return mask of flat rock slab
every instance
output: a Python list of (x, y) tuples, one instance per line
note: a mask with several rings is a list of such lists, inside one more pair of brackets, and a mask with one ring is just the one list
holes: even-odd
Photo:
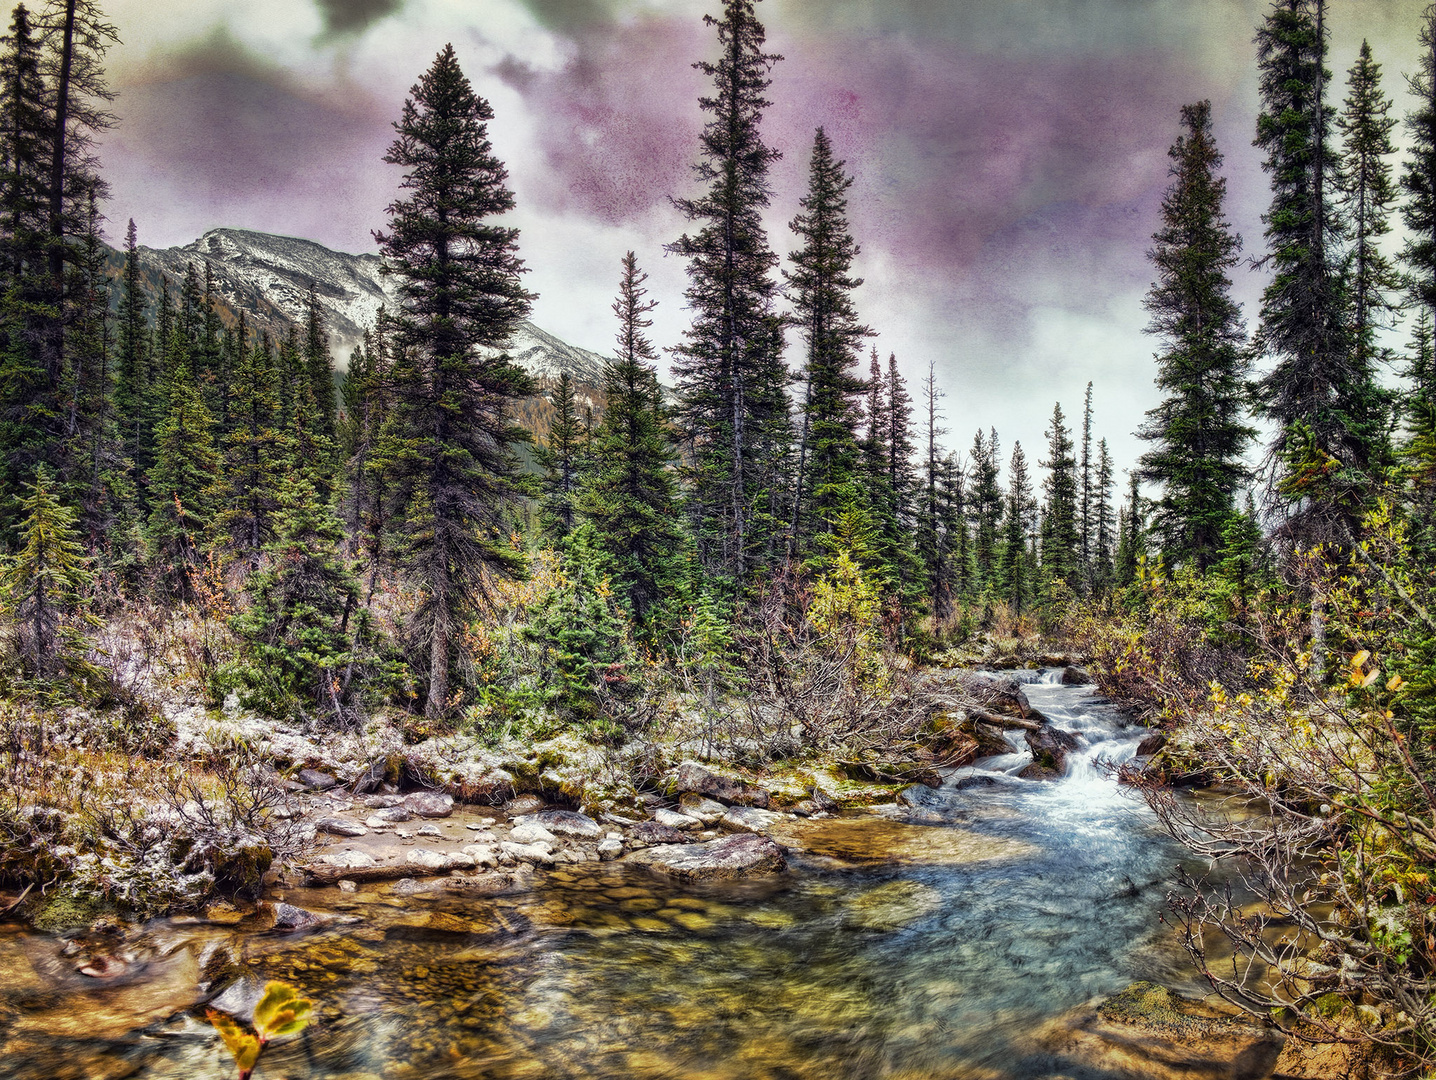
[(1078, 1010), (1044, 1028), (1037, 1041), (1046, 1052), (1057, 1055), (1063, 1066), (1081, 1066), (1118, 1080), (1263, 1080), (1272, 1074), (1286, 1038), (1279, 1032), (1218, 1011), (1149, 982), (1138, 982), (1096, 1007)]
[(684, 844), (690, 840), (682, 831), (655, 821), (643, 821), (632, 826), (630, 830), (631, 837), (638, 842), (651, 845), (672, 844)]
[(770, 835), (783, 845), (813, 854), (855, 863), (887, 862), (909, 864), (959, 865), (995, 859), (1020, 858), (1034, 854), (1038, 849), (1024, 841), (989, 837), (954, 827), (914, 824), (877, 816), (847, 818), (829, 818), (816, 820), (786, 819), (771, 826)]
[(678, 792), (691, 792), (732, 804), (739, 804), (767, 808), (770, 803), (770, 794), (766, 789), (739, 779), (718, 774), (694, 761), (681, 762), (673, 777)]
[(701, 843), (668, 845), (646, 849), (629, 855), (626, 861), (646, 866), (656, 872), (681, 879), (695, 881), (724, 880), (774, 874), (786, 870), (787, 865), (783, 850), (768, 839), (752, 834), (742, 834)]
[(701, 828), (703, 823), (697, 818), (665, 808), (660, 807), (654, 811), (654, 820), (661, 825), (678, 830), (696, 830)]
[(369, 830), (363, 823), (351, 819), (332, 817), (321, 819), (315, 822), (315, 828), (320, 832), (350, 838), (365, 836)]
[(735, 832), (742, 832), (765, 835), (774, 824), (787, 819), (787, 815), (753, 807), (736, 806), (728, 808), (719, 823), (725, 829)]
[[(603, 834), (603, 829), (596, 820), (583, 814), (571, 811), (559, 810), (544, 810), (533, 816), (534, 822), (555, 835), (579, 839), (599, 839)], [(527, 818), (519, 820), (516, 824), (525, 822)]]
[(430, 792), (416, 792), (404, 797), (403, 806), (413, 815), (424, 818), (446, 818), (453, 814), (454, 798), (446, 793)]

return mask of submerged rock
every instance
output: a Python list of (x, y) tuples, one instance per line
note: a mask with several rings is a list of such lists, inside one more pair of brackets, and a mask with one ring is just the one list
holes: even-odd
[(786, 870), (787, 865), (783, 850), (770, 840), (753, 834), (741, 834), (702, 843), (670, 845), (651, 848), (629, 855), (626, 861), (647, 866), (656, 872), (687, 880), (721, 880), (774, 874)]
[(936, 788), (925, 785), (917, 784), (905, 789), (898, 795), (897, 802), (904, 807), (945, 816), (953, 816), (962, 806), (962, 800), (958, 792), (947, 788)]
[(271, 929), (295, 932), (323, 926), (329, 921), (328, 917), (282, 902), (276, 902), (271, 907), (273, 918)]
[(1285, 1044), (1285, 1035), (1246, 1020), (1223, 1013), (1149, 982), (1137, 982), (1095, 1008), (1078, 1010), (1051, 1025), (1038, 1037), (1043, 1049), (1058, 1056), (1062, 1064), (1085, 1067), (1119, 1080), (1262, 1080), (1270, 1075)]

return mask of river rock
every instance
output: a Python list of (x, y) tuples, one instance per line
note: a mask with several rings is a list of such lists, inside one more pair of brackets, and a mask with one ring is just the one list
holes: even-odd
[(766, 789), (739, 779), (720, 775), (691, 760), (680, 763), (673, 779), (678, 791), (705, 795), (729, 804), (738, 804), (767, 808), (770, 804), (770, 794)]
[(1061, 775), (1058, 771), (1034, 761), (1015, 773), (1022, 780), (1047, 781), (1059, 779)]
[(1162, 732), (1155, 732), (1143, 738), (1139, 744), (1136, 751), (1137, 756), (1151, 756), (1161, 751), (1167, 744), (1168, 739), (1166, 734)]
[(510, 839), (517, 844), (531, 844), (540, 843), (551, 846), (556, 840), (555, 835), (536, 821), (520, 819), (510, 832)]
[(1063, 669), (1061, 680), (1063, 686), (1080, 686), (1091, 685), (1094, 681), (1091, 675), (1085, 668), (1078, 666), (1068, 666)]
[(586, 815), (568, 810), (545, 810), (534, 816), (535, 822), (553, 834), (578, 839), (597, 839), (602, 836), (603, 830), (597, 821)]
[(1286, 1040), (1280, 1032), (1219, 1012), (1195, 1000), (1184, 998), (1150, 982), (1138, 982), (1093, 1009), (1081, 1009), (1049, 1025), (1039, 1036), (1039, 1045), (1060, 1059), (1059, 1073), (1081, 1067), (1118, 1080), (1261, 1080), (1271, 1075)]
[(396, 805), (391, 807), (380, 809), (366, 821), (366, 825), (375, 820), (381, 823), (391, 823), (406, 822), (412, 820), (414, 816), (407, 806), (401, 805)]
[(208, 1006), (249, 1024), (252, 1019), (255, 1007), (264, 996), (267, 984), (266, 980), (247, 973), (228, 985), (208, 1003)]
[(679, 830), (698, 830), (704, 823), (697, 818), (666, 808), (660, 807), (654, 811), (654, 820), (660, 824)]
[(496, 868), (499, 864), (496, 846), (487, 844), (471, 844), (466, 846), (461, 850), (473, 860), (474, 865), (481, 867)]
[(722, 880), (774, 874), (786, 870), (787, 864), (782, 848), (768, 839), (752, 834), (740, 834), (701, 843), (670, 845), (650, 848), (629, 855), (627, 861), (647, 866), (655, 872), (686, 880)]
[(945, 816), (950, 815), (961, 808), (962, 802), (959, 792), (944, 788), (935, 788), (921, 784), (910, 786), (898, 794), (897, 801), (900, 805), (916, 810), (936, 813)]
[(679, 809), (681, 813), (698, 820), (705, 826), (712, 826), (719, 823), (728, 810), (723, 804), (693, 792), (684, 792), (680, 798)]
[(332, 817), (320, 819), (314, 823), (317, 831), (339, 836), (353, 838), (365, 836), (369, 830), (363, 823), (351, 819)]
[(543, 865), (553, 865), (555, 860), (549, 848), (548, 844), (541, 842), (529, 844), (518, 843), (511, 841), (502, 841), (499, 846), (501, 854), (519, 862)]
[(637, 823), (631, 827), (630, 834), (634, 840), (650, 845), (673, 844), (680, 844), (688, 842), (688, 837), (679, 830), (656, 821), (644, 821)]
[(328, 917), (282, 902), (275, 902), (271, 908), (273, 918), (271, 929), (295, 932), (310, 929), (324, 925), (329, 921)]
[(511, 818), (530, 814), (536, 814), (544, 809), (545, 803), (540, 797), (530, 794), (525, 794), (510, 800), (504, 804), (504, 810)]
[(784, 819), (784, 815), (770, 811), (746, 806), (729, 807), (719, 823), (722, 827), (730, 831), (763, 834), (776, 822)]
[(1075, 735), (1055, 728), (1048, 727), (1036, 732), (1029, 731), (1023, 735), (1033, 755), (1034, 763), (1058, 773), (1065, 771), (1066, 757), (1069, 752), (1077, 750), (1080, 744)]
[(431, 792), (416, 792), (406, 796), (402, 805), (413, 815), (424, 818), (444, 818), (452, 815), (454, 803), (453, 797), (447, 793)]
[(323, 866), (339, 869), (356, 869), (373, 867), (377, 865), (376, 860), (366, 852), (350, 850), (328, 852), (319, 856), (315, 862)]
[(427, 848), (413, 848), (406, 853), (405, 862), (410, 867), (418, 867), (440, 873), (447, 870), (472, 868), (476, 865), (474, 857), (464, 852), (449, 853)]
[(319, 791), (325, 791), (337, 786), (339, 782), (337, 778), (329, 773), (311, 769), (301, 769), (295, 778), (306, 790)]
[(597, 853), (601, 861), (611, 861), (621, 856), (623, 852), (623, 845), (620, 839), (606, 838), (597, 844)]
[(990, 757), (1014, 752), (1013, 746), (1008, 742), (1001, 729), (980, 721), (970, 721), (972, 735), (977, 745), (977, 757)]

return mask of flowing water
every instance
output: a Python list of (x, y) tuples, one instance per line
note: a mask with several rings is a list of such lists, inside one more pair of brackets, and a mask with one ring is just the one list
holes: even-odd
[(52, 939), (16, 932), (0, 937), (0, 1074), (24, 1080), (131, 1076), (214, 1080), (233, 1075), (199, 1009), (175, 1014), (172, 998), (192, 985), (200, 968), (231, 955), (255, 976), (290, 981), (317, 1000), (320, 1021), (302, 1036), (271, 1048), (256, 1077), (405, 1080), (409, 1078), (802, 1080), (1081, 1077), (1082, 1071), (1046, 1057), (1032, 1036), (1055, 1015), (1142, 977), (1181, 987), (1187, 981), (1170, 932), (1159, 921), (1163, 895), (1180, 855), (1138, 801), (1109, 778), (1100, 761), (1129, 759), (1142, 735), (1086, 691), (1031, 673), (1030, 702), (1084, 743), (1058, 781), (1024, 781), (1012, 775), (1030, 760), (1024, 748), (956, 772), (943, 793), (952, 810), (905, 816), (898, 809), (795, 826), (776, 838), (801, 850), (780, 881), (698, 888), (669, 885), (619, 863), (560, 869), (543, 888), (521, 896), (475, 899), (397, 895), (389, 885), (346, 895), (335, 890), (289, 890), (282, 898), (302, 907), (353, 916), (351, 923), (305, 936), (246, 935), (222, 927), (157, 924), (148, 937), (158, 959), (143, 982), (98, 991), (61, 958)]

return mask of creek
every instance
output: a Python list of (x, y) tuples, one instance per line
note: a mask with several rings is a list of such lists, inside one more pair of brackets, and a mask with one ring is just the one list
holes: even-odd
[(1013, 775), (1031, 759), (1024, 748), (956, 771), (940, 794), (947, 809), (915, 816), (899, 807), (801, 824), (774, 838), (795, 849), (787, 875), (761, 882), (683, 887), (621, 862), (555, 869), (532, 892), (504, 897), (405, 896), (383, 883), (346, 894), (334, 889), (285, 889), (274, 899), (347, 918), (344, 924), (305, 934), (280, 935), (176, 920), (157, 922), (144, 932), (154, 960), (141, 980), (103, 988), (73, 970), (53, 938), (14, 929), (0, 932), (0, 1074), (20, 1080), (138, 1077), (219, 1080), (234, 1074), (202, 1012), (183, 996), (203, 970), (224, 960), (260, 979), (284, 979), (316, 999), (319, 1022), (302, 1035), (270, 1048), (256, 1072), (257, 1080), (672, 1078), (686, 1080), (988, 1080), (1083, 1075), (1043, 1054), (1033, 1032), (1065, 1011), (1141, 978), (1194, 989), (1171, 932), (1159, 919), (1166, 887), (1182, 854), (1135, 796), (1116, 785), (1100, 762), (1130, 759), (1146, 730), (1126, 726), (1115, 709), (1092, 701), (1090, 688), (1059, 686), (1053, 673), (1019, 673), (1031, 704), (1082, 741), (1059, 780), (1027, 781)]

